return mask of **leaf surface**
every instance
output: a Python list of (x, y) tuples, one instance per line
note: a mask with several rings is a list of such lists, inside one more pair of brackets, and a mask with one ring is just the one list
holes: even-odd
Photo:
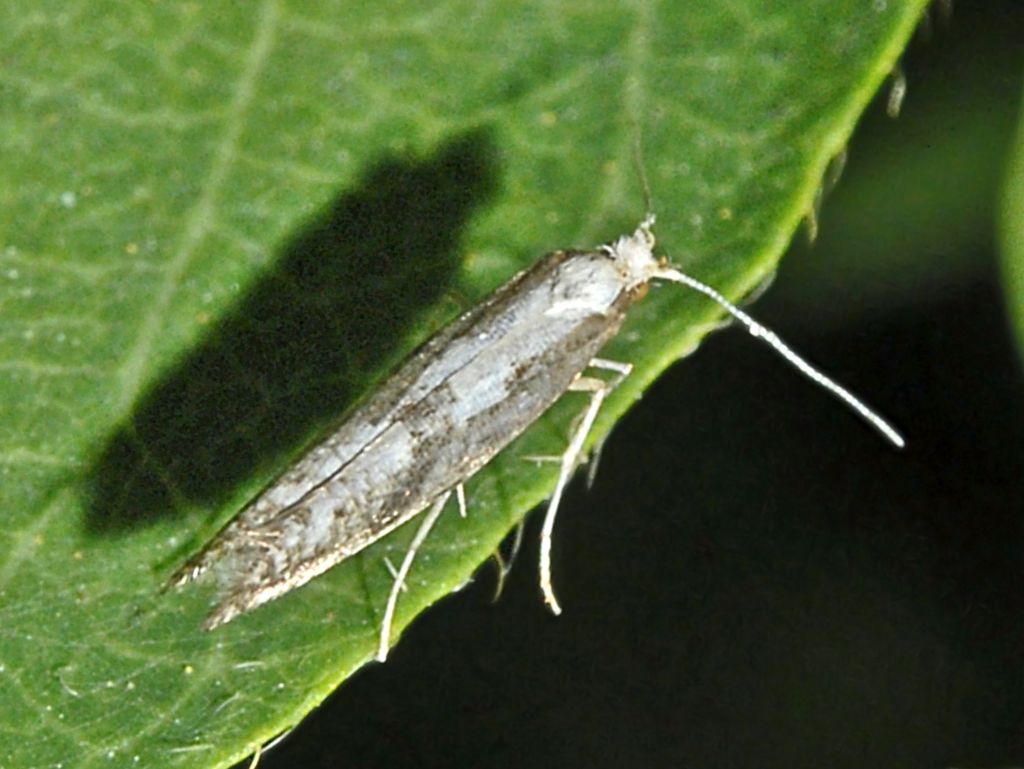
[(1004, 288), (1009, 316), (1016, 333), (1017, 347), (1024, 358), (1024, 115), (1019, 118), (1017, 131), (1010, 150), (1001, 204), (999, 227)]
[[(786, 4), (771, 12), (758, 3), (441, 4), (296, 4), (267, 0), (250, 4), (6, 4), (0, 14), (6, 35), (0, 79), (0, 313), (0, 499), (6, 523), (0, 537), (0, 752), (4, 766), (225, 766), (297, 721), (372, 654), (390, 578), (382, 560), (398, 560), (413, 532), (403, 529), (303, 589), (212, 634), (197, 629), (213, 594), (208, 586), (161, 595), (158, 587), (171, 570), (407, 353), (457, 312), (554, 247), (592, 246), (635, 228), (646, 207), (633, 149), (641, 144), (662, 246), (678, 265), (737, 299), (764, 282), (813, 200), (830, 159), (843, 148), (857, 118), (898, 57), (926, 4), (920, 0)], [(399, 607), (397, 627), (468, 579), (514, 524), (551, 491), (555, 472), (523, 461), (524, 454), (558, 454), (581, 402), (571, 395), (469, 485), (470, 518), (445, 515), (424, 548)], [(678, 288), (662, 287), (641, 304), (606, 356), (635, 363), (635, 372), (608, 402), (592, 438), (598, 439), (662, 369), (694, 347), (719, 318), (716, 308)]]

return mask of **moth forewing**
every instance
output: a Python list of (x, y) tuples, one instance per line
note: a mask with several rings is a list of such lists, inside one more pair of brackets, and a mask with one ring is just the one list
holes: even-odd
[(646, 223), (632, 235), (592, 251), (558, 251), (545, 256), (421, 346), (325, 440), (312, 448), (225, 526), (213, 540), (172, 577), (173, 584), (188, 582), (216, 565), (224, 591), (204, 626), (214, 628), (303, 584), (377, 540), (459, 486), (541, 416), (572, 384), (619, 328), (629, 307), (658, 266), (652, 255), (653, 238)]

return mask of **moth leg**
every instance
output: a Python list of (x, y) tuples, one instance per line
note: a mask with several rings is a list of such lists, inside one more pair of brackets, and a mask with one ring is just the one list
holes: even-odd
[[(600, 358), (595, 358), (590, 361), (589, 367), (602, 370), (614, 371), (617, 375), (608, 382), (609, 392), (615, 389), (632, 371), (634, 365)], [(597, 472), (604, 446), (608, 436), (606, 435), (599, 440), (593, 448), (587, 461), (586, 485), (588, 490), (592, 488)]]
[(618, 374), (612, 381), (608, 383), (610, 390), (618, 386), (633, 370), (633, 365), (629, 363), (623, 363), (606, 359), (598, 358), (593, 358), (589, 363), (588, 368), (612, 371)]
[(551, 539), (558, 508), (564, 489), (574, 470), (580, 457), (586, 437), (592, 426), (603, 401), (612, 388), (612, 385), (598, 378), (581, 376), (574, 381), (568, 389), (575, 392), (588, 392), (592, 398), (561, 460), (561, 467), (557, 483), (548, 506), (541, 534), (540, 561), (540, 584), (544, 599), (553, 613), (557, 615), (561, 613), (561, 608), (554, 594), (551, 582)]
[[(614, 390), (632, 371), (634, 365), (594, 357), (588, 365), (588, 368), (613, 371), (617, 375), (607, 382), (607, 394)], [(593, 448), (590, 457), (586, 460), (588, 465), (587, 478), (587, 485), (588, 489), (592, 486), (601, 454), (606, 438), (600, 440)], [(562, 463), (562, 455), (531, 455), (522, 456), (523, 460), (539, 463)], [(583, 414), (575, 418), (569, 432), (570, 437), (577, 432), (580, 420)]]
[(456, 485), (455, 489), (460, 517), (463, 518), (467, 518), (467, 508), (464, 484), (460, 483)]
[(523, 461), (532, 462), (539, 464), (550, 463), (561, 463), (561, 455), (540, 455), (531, 454), (527, 455), (524, 455), (520, 457)]
[(258, 744), (254, 750), (252, 759), (247, 769), (256, 769), (263, 754), (268, 752), (274, 748), (279, 744), (293, 732), (295, 727), (292, 727), (277, 735), (264, 745)]
[(449, 490), (435, 500), (411, 542), (396, 576), (389, 595), (381, 625), (381, 631), (377, 656), (377, 660), (381, 662), (385, 661), (390, 647), (390, 633), (398, 598), (405, 584), (405, 580), (411, 568), (415, 555), (438, 518), (451, 494)]
[[(398, 580), (398, 571), (391, 560), (388, 556), (384, 556), (383, 561), (387, 570), (394, 580)], [(407, 586), (403, 583), (400, 588), (402, 592), (407, 592)]]
[[(467, 518), (467, 508), (464, 485), (460, 483), (455, 488), (459, 508), (460, 518)], [(399, 577), (399, 571), (388, 556), (384, 556), (383, 561), (390, 575), (397, 581)], [(400, 586), (401, 593), (407, 592), (407, 587), (403, 582)]]
[(587, 458), (585, 483), (588, 491), (592, 489), (595, 481), (602, 454), (608, 435), (606, 434), (596, 442)]
[(494, 594), (492, 598), (492, 603), (497, 603), (502, 593), (505, 580), (510, 572), (521, 547), (525, 525), (522, 519), (515, 526), (512, 545), (507, 559), (502, 554), (500, 545), (492, 555), (497, 571), (497, 576)]

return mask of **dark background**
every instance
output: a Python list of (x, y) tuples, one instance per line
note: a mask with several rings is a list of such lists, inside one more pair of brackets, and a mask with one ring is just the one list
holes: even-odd
[[(982, 155), (1003, 159), (1021, 94), (1024, 21), (1018, 2), (957, 6), (949, 23), (913, 45), (905, 63), (910, 87), (903, 117), (892, 122), (877, 103), (855, 139), (846, 176), (823, 209), (821, 238), (813, 250), (798, 244), (754, 314), (895, 421), (907, 433), (909, 448), (898, 453), (738, 330), (716, 334), (693, 356), (670, 370), (620, 424), (607, 443), (593, 490), (575, 482), (564, 504), (556, 533), (556, 583), (566, 613), (557, 619), (546, 613), (536, 586), (538, 515), (530, 518), (523, 552), (499, 602), (493, 606), (494, 570), (483, 568), (474, 584), (420, 616), (384, 665), (365, 667), (260, 762), (261, 769), (288, 767), (536, 766), (851, 767), (995, 767), (1024, 763), (1024, 425), (1020, 354), (1010, 333), (994, 243), (996, 194), (1005, 160), (989, 169)], [(933, 238), (917, 252), (891, 256), (932, 277), (926, 285), (891, 277), (885, 243), (899, 228), (899, 210), (859, 232), (841, 231), (845, 188), (873, 175), (880, 185), (910, 170), (878, 161), (900, 143), (931, 160), (930, 168), (954, 194), (965, 170), (945, 157), (957, 146), (961, 90), (942, 90), (978, 61), (979, 87), (991, 102), (990, 136), (972, 172), (987, 178), (987, 199), (936, 201), (933, 229), (980, 211), (988, 226), (969, 238)], [(824, 284), (813, 277), (840, 249), (862, 256), (884, 287), (843, 288), (841, 271)], [(936, 191), (921, 186), (919, 205)]]

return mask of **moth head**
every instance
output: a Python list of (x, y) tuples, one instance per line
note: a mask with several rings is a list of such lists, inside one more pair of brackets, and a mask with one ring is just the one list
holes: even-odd
[(621, 236), (611, 243), (599, 248), (615, 261), (627, 288), (632, 289), (648, 283), (659, 271), (661, 265), (658, 259), (654, 256), (653, 251), (656, 241), (652, 229), (655, 219), (655, 214), (648, 214), (632, 234)]

